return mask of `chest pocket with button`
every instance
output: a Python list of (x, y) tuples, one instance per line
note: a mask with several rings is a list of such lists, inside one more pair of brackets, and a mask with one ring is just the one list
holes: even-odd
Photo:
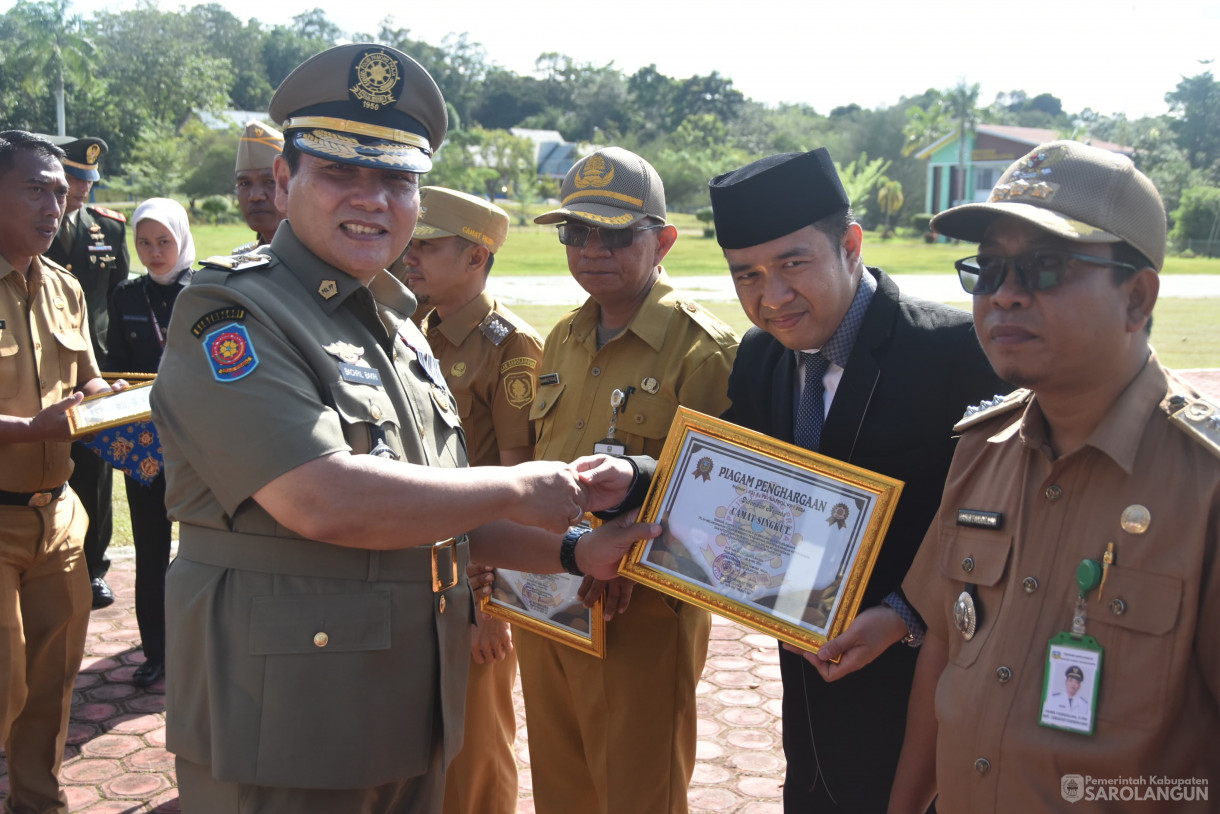
[(19, 349), (16, 333), (9, 328), (0, 328), (0, 399), (6, 399), (14, 397), (18, 390), (20, 382), (17, 367), (17, 356)]
[[(1104, 649), (1101, 697), (1097, 712), (1099, 719), (1143, 729), (1153, 729), (1160, 725), (1167, 709), (1166, 691), (1173, 683), (1170, 678), (1175, 645), (1179, 640), (1175, 634), (1182, 604), (1184, 589), (1182, 579), (1114, 565), (1108, 571), (1101, 603), (1095, 602), (1096, 592), (1090, 594), (1087, 632), (1096, 638)], [(1133, 667), (1138, 667), (1138, 675), (1129, 672)]]
[(678, 407), (676, 402), (663, 395), (651, 395), (638, 390), (628, 398), (625, 408), (618, 418), (616, 434), (628, 446), (628, 454), (646, 454), (658, 458)]
[[(1005, 597), (1004, 576), (1006, 572), (1012, 546), (1012, 536), (1004, 532), (960, 527), (954, 521), (943, 527), (942, 533), (948, 541), (940, 567), (942, 576), (964, 591), (966, 584), (975, 585), (975, 604), (981, 617), (975, 635), (968, 641), (958, 634), (956, 627), (951, 627), (949, 633), (949, 660), (956, 665), (967, 668), (975, 662), (991, 633)], [(956, 600), (956, 594), (949, 599)]]
[(60, 381), (65, 385), (65, 392), (71, 391), (78, 383), (79, 364), (89, 348), (87, 339), (77, 332), (72, 330), (61, 330), (57, 328), (54, 332), (59, 358)]
[(401, 451), (401, 446), (395, 410), (388, 394), (382, 389), (372, 386), (341, 381), (331, 382), (330, 388), (335, 407), (343, 422), (345, 438), (352, 449), (353, 454), (368, 454), (380, 439), (384, 437), (387, 443), (397, 451)]

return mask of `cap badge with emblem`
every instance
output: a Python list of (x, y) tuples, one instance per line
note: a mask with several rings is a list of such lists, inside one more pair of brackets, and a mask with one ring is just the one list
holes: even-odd
[(396, 104), (398, 96), (397, 91), (401, 76), (397, 61), (383, 50), (370, 51), (353, 61), (352, 72), (356, 84), (349, 89), (350, 94), (371, 110), (378, 110), (381, 106)]
[(594, 155), (581, 169), (574, 180), (574, 184), (578, 189), (595, 188), (604, 188), (614, 180), (615, 170), (612, 164), (607, 169), (607, 163), (601, 155)]

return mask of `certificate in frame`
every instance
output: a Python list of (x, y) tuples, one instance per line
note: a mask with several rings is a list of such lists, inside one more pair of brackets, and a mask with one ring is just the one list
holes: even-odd
[(586, 608), (577, 597), (583, 578), (564, 573), (552, 574), (536, 574), (497, 568), (492, 595), (481, 601), (482, 612), (599, 658), (605, 658), (605, 623), (603, 613), (604, 600), (599, 598), (592, 608)]
[(152, 416), (149, 399), (154, 382), (150, 380), (129, 386), (123, 390), (107, 392), (85, 397), (81, 403), (70, 408), (67, 413), (71, 434), (74, 439), (116, 426), (147, 420)]
[(663, 534), (654, 540), (639, 540), (620, 565), (619, 574), (812, 652), (847, 628), (856, 614), (881, 545), (896, 508), (903, 483), (686, 408), (678, 408), (640, 516), (641, 521), (662, 523)]

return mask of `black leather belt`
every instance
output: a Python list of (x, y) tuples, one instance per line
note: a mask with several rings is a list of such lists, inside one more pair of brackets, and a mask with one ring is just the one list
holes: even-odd
[(26, 506), (36, 508), (44, 507), (60, 497), (67, 488), (67, 484), (62, 484), (52, 490), (29, 493), (20, 493), (0, 491), (0, 505)]

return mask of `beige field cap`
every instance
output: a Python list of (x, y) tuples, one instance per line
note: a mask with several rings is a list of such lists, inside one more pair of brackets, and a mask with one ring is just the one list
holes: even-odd
[(496, 253), (506, 240), (509, 223), (509, 215), (499, 207), (481, 198), (462, 192), (437, 186), (429, 186), (421, 188), (419, 216), (413, 238), (424, 240), (458, 236), (489, 249), (492, 254)]
[(238, 145), (235, 172), (264, 169), (273, 167), (275, 157), (282, 153), (284, 137), (278, 130), (261, 122), (252, 120), (246, 124)]
[(1001, 214), (1016, 217), (1066, 239), (1090, 243), (1128, 243), (1148, 258), (1159, 272), (1162, 267), (1166, 249), (1167, 225), (1164, 204), (1153, 183), (1124, 155), (1068, 140), (1043, 143), (1010, 166), (995, 185), (987, 202), (961, 205), (940, 213), (931, 221), (932, 230), (957, 239), (980, 242), (988, 225)]
[(661, 180), (653, 166), (640, 156), (617, 146), (601, 149), (580, 160), (567, 172), (561, 187), (561, 208), (547, 212), (535, 218), (535, 224), (554, 224), (570, 218), (614, 229), (626, 228), (649, 216), (666, 221), (665, 191)]
[(447, 111), (443, 97), (433, 78), (418, 62), (395, 48), (365, 42), (334, 47), (315, 55), (293, 70), (278, 88), (271, 101), (268, 113), (298, 150), (323, 159), (360, 166), (422, 173), (432, 169), (432, 156), (444, 141), (447, 129)]

